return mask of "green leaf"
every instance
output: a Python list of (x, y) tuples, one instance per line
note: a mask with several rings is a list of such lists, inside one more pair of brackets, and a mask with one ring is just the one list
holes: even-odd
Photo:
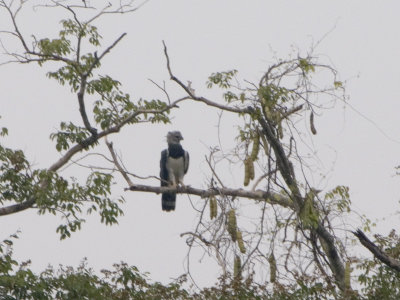
[(239, 71), (235, 70), (229, 70), (231, 71), (212, 73), (211, 76), (207, 79), (209, 79), (206, 84), (208, 88), (210, 88), (214, 85), (218, 85), (221, 88), (227, 89), (227, 88), (231, 87), (231, 81), (237, 73)]
[(315, 68), (313, 64), (311, 63), (310, 59), (302, 58), (300, 59), (299, 60), (299, 66), (305, 73), (314, 72), (315, 72)]
[(0, 136), (4, 136), (8, 135), (8, 129), (4, 127), (1, 128)]
[(334, 87), (337, 88), (341, 88), (343, 85), (344, 84), (340, 81), (334, 81)]

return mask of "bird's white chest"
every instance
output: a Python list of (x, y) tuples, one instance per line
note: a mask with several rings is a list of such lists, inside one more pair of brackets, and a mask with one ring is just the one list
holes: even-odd
[(177, 158), (175, 158), (169, 157), (167, 161), (166, 165), (169, 175), (170, 178), (172, 174), (173, 176), (172, 178), (178, 179), (179, 180), (183, 178), (184, 174), (184, 161), (183, 157)]

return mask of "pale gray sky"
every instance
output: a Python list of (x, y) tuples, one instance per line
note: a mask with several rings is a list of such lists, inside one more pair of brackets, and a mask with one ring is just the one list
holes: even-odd
[[(212, 72), (238, 69), (240, 79), (257, 82), (275, 56), (286, 58), (297, 50), (304, 54), (321, 40), (315, 50), (325, 62), (331, 62), (338, 71), (341, 80), (345, 81), (351, 107), (340, 103), (316, 118), (318, 134), (314, 138), (314, 146), (327, 178), (322, 182), (315, 177), (315, 184), (328, 188), (341, 184), (349, 186), (354, 209), (374, 220), (392, 216), (377, 228), (377, 232), (386, 233), (392, 227), (397, 228), (398, 216), (394, 214), (399, 208), (399, 177), (394, 177), (394, 167), (400, 164), (399, 88), (400, 64), (398, 57), (400, 50), (400, 22), (398, 15), (400, 4), (396, 1), (377, 2), (373, 1), (279, 1), (151, 0), (135, 13), (121, 16), (105, 16), (98, 24), (106, 46), (125, 31), (129, 35), (104, 59), (102, 73), (111, 75), (122, 82), (124, 91), (131, 93), (134, 98), (159, 98), (163, 95), (148, 81), (149, 77), (160, 84), (164, 79), (173, 97), (183, 93), (169, 82), (163, 53), (162, 40), (167, 44), (174, 73), (182, 79), (192, 81), (197, 93), (212, 98), (219, 94), (206, 89), (205, 82)], [(89, 265), (97, 269), (110, 266), (115, 262), (124, 261), (151, 273), (151, 278), (165, 282), (181, 274), (187, 249), (184, 238), (179, 237), (180, 233), (191, 230), (195, 224), (195, 215), (186, 195), (179, 195), (176, 211), (168, 214), (161, 211), (159, 196), (140, 193), (124, 192), (125, 184), (121, 178), (115, 192), (124, 194), (126, 202), (120, 224), (111, 228), (100, 225), (97, 217), (89, 218), (82, 231), (72, 235), (70, 239), (60, 242), (55, 232), (58, 218), (51, 216), (38, 216), (34, 210), (0, 218), (0, 240), (19, 229), (23, 232), (15, 246), (15, 256), (21, 260), (32, 259), (34, 269), (41, 270), (48, 264), (77, 265), (83, 257), (88, 257)], [(62, 119), (80, 121), (76, 98), (64, 87), (45, 77), (45, 70), (35, 65), (21, 65), (11, 64), (0, 66), (1, 97), (0, 102), (0, 126), (8, 126), (11, 135), (3, 140), (7, 146), (23, 149), (38, 167), (49, 167), (59, 156), (48, 138)], [(119, 135), (111, 138), (121, 153), (126, 165), (132, 172), (142, 175), (157, 175), (160, 151), (165, 147), (165, 134), (172, 129), (180, 129), (185, 139), (182, 144), (191, 153), (191, 165), (185, 182), (196, 187), (205, 187), (207, 169), (203, 159), (209, 147), (217, 144), (217, 113), (200, 104), (181, 104), (181, 110), (173, 112), (173, 125), (139, 125), (124, 129)], [(33, 33), (39, 38), (58, 33), (59, 19), (65, 17), (60, 10), (40, 9), (36, 13), (28, 9), (20, 15), (21, 32), (28, 38)], [(205, 275), (215, 264), (206, 258), (200, 264), (196, 255), (193, 264), (195, 279), (201, 284), (211, 284), (216, 276)], [(224, 114), (222, 132), (227, 149), (236, 134), (232, 129), (233, 119)], [(4, 13), (0, 11), (0, 31), (11, 25)], [(232, 179), (233, 183), (241, 184), (242, 177)], [(73, 173), (72, 168), (64, 174)]]

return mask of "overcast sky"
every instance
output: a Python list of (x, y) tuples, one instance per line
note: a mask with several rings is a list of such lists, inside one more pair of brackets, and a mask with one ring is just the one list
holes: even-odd
[[(317, 180), (318, 187), (327, 188), (341, 184), (349, 186), (354, 209), (374, 220), (381, 221), (376, 231), (385, 235), (392, 226), (397, 229), (400, 185), (394, 167), (400, 164), (399, 88), (400, 72), (400, 25), (398, 1), (315, 1), (161, 0), (151, 0), (135, 13), (121, 16), (106, 16), (97, 24), (107, 46), (123, 32), (129, 33), (103, 62), (103, 74), (108, 74), (121, 81), (123, 90), (132, 94), (133, 98), (162, 98), (162, 94), (148, 79), (161, 83), (164, 79), (172, 96), (177, 97), (183, 93), (169, 82), (161, 40), (167, 44), (174, 73), (184, 81), (190, 80), (197, 93), (212, 98), (219, 94), (206, 89), (205, 83), (212, 72), (237, 69), (241, 79), (257, 82), (274, 57), (286, 58), (298, 51), (304, 55), (315, 45), (314, 53), (330, 63), (338, 70), (340, 79), (345, 82), (349, 105), (339, 102), (335, 107), (316, 118), (317, 134), (314, 139), (314, 152), (322, 162), (326, 178), (323, 182)], [(98, 217), (89, 218), (82, 231), (61, 242), (55, 232), (59, 219), (51, 216), (38, 216), (33, 210), (0, 218), (0, 238), (4, 239), (18, 229), (22, 231), (15, 247), (15, 256), (21, 260), (32, 259), (34, 270), (41, 270), (48, 264), (77, 265), (83, 257), (88, 257), (89, 265), (97, 269), (110, 266), (115, 262), (124, 261), (151, 273), (151, 278), (164, 281), (182, 274), (187, 247), (180, 233), (192, 230), (195, 223), (194, 213), (187, 196), (178, 196), (177, 210), (172, 213), (161, 212), (159, 196), (140, 193), (122, 192), (126, 185), (120, 177), (115, 192), (124, 195), (126, 202), (120, 224), (111, 228), (100, 225)], [(45, 76), (46, 69), (41, 69), (36, 65), (0, 65), (0, 127), (8, 126), (10, 135), (2, 141), (6, 146), (23, 149), (36, 166), (44, 168), (49, 166), (60, 156), (48, 138), (62, 120), (79, 122), (78, 104), (74, 95)], [(181, 104), (181, 110), (173, 112), (173, 125), (139, 125), (124, 129), (119, 135), (111, 137), (129, 170), (142, 176), (158, 174), (160, 152), (165, 146), (165, 134), (172, 129), (180, 129), (184, 137), (183, 146), (191, 153), (191, 165), (185, 182), (195, 187), (205, 187), (207, 170), (204, 159), (209, 147), (217, 144), (218, 114), (199, 104)], [(58, 21), (66, 16), (60, 10), (40, 9), (35, 12), (28, 9), (21, 12), (19, 21), (22, 33), (28, 38), (33, 34), (38, 38), (55, 35), (60, 30)], [(195, 279), (201, 284), (211, 284), (215, 278), (203, 275), (215, 265), (209, 260), (199, 264), (197, 258), (193, 261), (198, 275)], [(235, 136), (230, 117), (224, 115), (222, 129), (224, 141), (229, 145)], [(0, 11), (0, 30), (9, 28), (10, 22), (4, 13)], [(242, 177), (233, 178), (233, 183), (241, 184)], [(12, 51), (18, 47), (8, 41)]]

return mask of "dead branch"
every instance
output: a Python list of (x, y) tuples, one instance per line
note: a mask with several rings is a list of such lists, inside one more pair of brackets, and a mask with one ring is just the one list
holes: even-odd
[(365, 247), (379, 260), (395, 271), (400, 272), (400, 261), (397, 260), (393, 258), (388, 255), (381, 249), (376, 245), (359, 229), (358, 230), (354, 232), (355, 231), (352, 232), (359, 240), (364, 247)]
[(118, 159), (113, 148), (113, 146), (112, 142), (108, 142), (106, 137), (106, 144), (110, 152), (114, 163), (118, 170), (122, 175), (129, 185), (132, 186), (133, 184), (126, 172), (122, 167), (118, 160)]

